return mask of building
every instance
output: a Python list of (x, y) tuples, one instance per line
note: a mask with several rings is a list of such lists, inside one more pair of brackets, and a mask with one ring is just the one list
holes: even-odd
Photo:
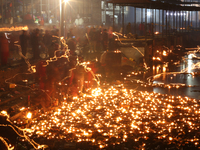
[[(161, 32), (169, 28), (178, 30), (180, 31), (189, 28), (200, 28), (200, 0), (133, 0), (92, 0), (60, 0), (62, 3), (63, 12), (64, 16), (64, 20), (66, 24), (74, 24), (76, 19), (83, 19), (83, 25), (99, 25), (103, 24), (109, 26), (114, 26), (118, 30), (129, 22), (135, 25), (133, 27), (133, 31), (135, 34), (138, 30), (137, 28), (140, 23), (144, 22), (147, 24), (153, 24), (154, 32)], [(1, 3), (0, 22), (10, 24), (23, 21), (25, 15), (29, 14), (33, 18), (36, 23), (40, 21), (42, 17), (46, 23), (57, 24), (60, 20), (60, 7), (59, 0), (2, 0)]]
[[(133, 24), (133, 33), (138, 33), (138, 28), (139, 24), (144, 23), (147, 25), (151, 25), (154, 30), (154, 32), (162, 32), (168, 30), (172, 30), (181, 31), (190, 30), (191, 28), (196, 29), (200, 28), (200, 1), (198, 0), (133, 0), (110, 0), (109, 3), (114, 6), (114, 8), (113, 12), (120, 7), (121, 7), (121, 13), (116, 12), (116, 13), (112, 15), (116, 17), (114, 18), (122, 18), (121, 23), (116, 21), (113, 22), (113, 26), (120, 25), (120, 23), (123, 27), (125, 25), (129, 22)], [(120, 21), (120, 19), (117, 20)]]
[[(11, 24), (14, 22), (14, 23), (18, 22), (22, 22), (25, 16), (28, 14), (33, 18), (36, 23), (40, 21), (42, 17), (44, 19), (45, 23), (56, 24), (59, 22), (60, 18), (60, 5), (59, 0), (6, 0), (2, 0), (1, 7), (1, 23)], [(72, 0), (64, 1), (66, 0), (61, 0), (64, 17), (65, 22), (68, 24), (73, 24), (77, 18), (81, 18), (84, 20), (84, 24), (88, 25), (92, 25), (101, 24), (101, 0)], [(12, 18), (14, 20), (12, 23), (9, 20)], [(17, 19), (20, 18), (22, 19)]]

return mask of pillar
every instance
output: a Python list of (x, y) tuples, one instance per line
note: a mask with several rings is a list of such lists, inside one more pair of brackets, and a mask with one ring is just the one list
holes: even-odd
[(198, 21), (197, 14), (197, 10), (196, 13), (196, 31), (197, 29), (197, 19)]
[(136, 7), (134, 7), (134, 33), (136, 34), (137, 33), (136, 30)]
[(157, 23), (156, 16), (157, 16), (156, 13), (156, 9), (154, 9), (154, 15), (155, 15), (154, 19), (155, 17), (154, 22), (154, 29), (155, 27), (154, 32), (157, 31), (156, 28), (156, 23), (157, 25), (156, 21)]
[(40, 14), (42, 14), (42, 0), (40, 0)]
[(32, 20), (33, 18), (33, 0), (31, 0), (31, 8)]
[(181, 24), (181, 11), (179, 11), (179, 17), (178, 21), (179, 23), (178, 24), (179, 30), (180, 32)]
[(12, 12), (13, 22), (14, 24), (15, 12), (15, 0), (12, 0)]
[(174, 16), (175, 12), (173, 9), (173, 25), (172, 29), (174, 29), (176, 25), (175, 18), (175, 14)]
[(147, 39), (147, 8), (145, 8), (145, 42)]
[(160, 21), (161, 21), (160, 18), (160, 8), (159, 10), (159, 34), (161, 32), (160, 29), (160, 24), (161, 26)]
[(141, 8), (141, 24), (143, 21), (143, 8)]
[(64, 5), (62, 0), (60, 0), (60, 5), (61, 3), (60, 10), (60, 28), (61, 36), (65, 35), (64, 34), (64, 6), (66, 5)]
[(154, 17), (155, 13), (154, 15), (154, 9), (152, 9), (152, 20), (151, 24), (152, 26), (151, 30), (152, 34), (152, 38), (154, 35), (154, 30), (155, 26), (153, 25), (155, 25), (154, 21), (155, 15)]
[(24, 18), (25, 10), (25, 0), (23, 0), (23, 16)]
[(184, 23), (184, 11), (181, 11), (182, 15), (182, 31), (183, 33)]
[(48, 10), (47, 15), (47, 22), (49, 23), (50, 16), (49, 11), (49, 0), (47, 0), (47, 12)]
[(166, 10), (162, 10), (162, 39), (164, 35), (164, 11)]
[(168, 24), (168, 16), (167, 18), (168, 14), (167, 16), (168, 11), (166, 9), (166, 38), (167, 36)]
[(6, 19), (4, 18), (3, 17), (3, 4), (4, 0), (1, 0), (1, 8), (2, 18), (1, 22), (2, 20), (2, 25), (3, 23), (3, 19)]
[(124, 35), (125, 34), (124, 29), (125, 31), (124, 26), (124, 6), (122, 6), (122, 34)]
[(115, 11), (115, 4), (113, 4), (113, 32), (115, 28), (115, 17), (114, 19)]

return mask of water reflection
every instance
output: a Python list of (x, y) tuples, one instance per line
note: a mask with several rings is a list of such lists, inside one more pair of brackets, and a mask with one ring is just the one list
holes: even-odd
[(172, 95), (178, 96), (178, 95), (191, 97), (192, 98), (200, 99), (200, 88), (199, 90), (200, 82), (200, 76), (199, 72), (200, 60), (196, 59), (193, 59), (193, 54), (189, 54), (189, 55), (185, 57), (189, 58), (184, 60), (185, 61), (181, 61), (179, 66), (173, 67), (173, 70), (178, 71), (175, 73), (170, 73), (167, 71), (172, 70), (171, 68), (164, 65), (163, 64), (162, 69), (160, 69), (161, 67), (160, 65), (156, 66), (153, 66), (153, 74), (155, 75), (161, 73), (163, 73), (155, 79), (154, 82), (155, 83), (169, 84), (171, 85), (176, 84), (176, 85), (180, 84), (184, 84), (192, 87), (173, 88), (171, 87), (166, 88), (158, 87), (154, 87), (153, 90), (154, 92), (159, 93), (165, 94), (166, 93)]
[(165, 71), (167, 70), (161, 69), (162, 68), (161, 65), (156, 65), (158, 66), (153, 65), (153, 75), (159, 74), (163, 72), (167, 72)]

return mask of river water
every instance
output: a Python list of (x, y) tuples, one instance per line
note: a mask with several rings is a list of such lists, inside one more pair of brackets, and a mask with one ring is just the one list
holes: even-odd
[(160, 74), (160, 76), (156, 77), (153, 82), (154, 83), (158, 83), (162, 85), (170, 85), (170, 88), (169, 86), (164, 88), (163, 86), (161, 87), (155, 87), (154, 86), (153, 91), (157, 93), (167, 94), (177, 96), (186, 96), (191, 98), (200, 99), (200, 59), (196, 59), (199, 57), (199, 54), (195, 54), (196, 58), (194, 60), (193, 54), (189, 54), (189, 55), (184, 56), (180, 63), (177, 66), (173, 67), (173, 71), (170, 71), (170, 67), (160, 66), (153, 66), (153, 75), (156, 75)]

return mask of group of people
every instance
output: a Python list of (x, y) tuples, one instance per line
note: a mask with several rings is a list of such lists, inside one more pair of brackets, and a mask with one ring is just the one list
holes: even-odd
[[(58, 36), (58, 30), (52, 30), (50, 34), (50, 30), (46, 30), (43, 34), (44, 30), (35, 29), (31, 30), (31, 29), (28, 31), (24, 31), (26, 30), (21, 31), (3, 32), (1, 32), (0, 36), (0, 40), (1, 66), (5, 66), (10, 65), (11, 62), (15, 62), (15, 60), (20, 60), (16, 58), (22, 57), (21, 53), (24, 56), (22, 60), (25, 58), (26, 60), (27, 53), (28, 53), (32, 54), (32, 58), (33, 60), (37, 60), (41, 58), (40, 55), (41, 51), (46, 51), (49, 55), (49, 56), (53, 57), (53, 54), (56, 48), (57, 50), (58, 48), (59, 39), (55, 36)], [(17, 45), (21, 45), (21, 51), (20, 49)]]
[(100, 26), (99, 28), (92, 27), (89, 29), (88, 29), (87, 33), (89, 37), (89, 41), (91, 46), (90, 47), (91, 52), (96, 52), (105, 51), (109, 49), (109, 50), (113, 50), (113, 40), (114, 42), (113, 30), (111, 26), (109, 29), (105, 28), (104, 29)]
[(145, 22), (137, 23), (133, 25), (129, 22), (126, 27), (126, 34), (132, 33), (137, 34), (140, 36), (144, 36), (145, 34), (150, 35), (154, 32), (154, 24), (152, 23), (147, 23), (145, 27), (145, 23), (143, 23)]
[[(86, 66), (81, 64), (84, 60), (85, 55), (89, 53), (101, 53), (104, 51), (111, 50), (109, 51), (115, 50), (115, 37), (112, 28), (99, 27), (71, 28), (66, 35), (65, 40), (69, 50), (69, 56), (59, 58), (55, 61), (50, 62), (47, 64), (45, 59), (49, 59), (49, 58), (41, 59), (40, 55), (42, 51), (46, 52), (50, 58), (56, 54), (60, 55), (64, 54), (61, 52), (55, 53), (55, 51), (59, 49), (59, 44), (61, 43), (59, 37), (59, 29), (50, 30), (46, 30), (36, 29), (25, 31), (21, 31), (20, 34), (13, 33), (9, 34), (10, 38), (6, 37), (4, 33), (0, 34), (0, 45), (2, 54), (1, 57), (2, 61), (5, 61), (3, 57), (6, 56), (8, 57), (10, 52), (16, 51), (20, 52), (20, 49), (14, 45), (15, 41), (19, 41), (20, 47), (21, 45), (21, 54), (25, 56), (22, 60), (26, 59), (27, 54), (30, 53), (32, 54), (32, 60), (36, 62), (36, 72), (34, 75), (35, 82), (38, 83), (38, 88), (49, 92), (48, 94), (51, 98), (56, 97), (57, 86), (59, 82), (63, 84), (58, 88), (65, 93), (75, 96), (78, 95), (88, 88), (95, 85), (93, 73), (105, 72), (100, 63), (95, 61), (88, 65), (90, 69), (88, 71)], [(76, 51), (78, 45), (82, 47), (81, 52), (78, 56)], [(7, 47), (6, 49), (2, 48), (3, 42), (6, 43)], [(66, 47), (62, 44), (61, 44), (61, 49)], [(50, 103), (48, 96), (45, 99)], [(44, 98), (42, 93), (41, 98)]]
[[(59, 31), (58, 29), (48, 30), (36, 29), (38, 28), (35, 29), (30, 29), (27, 31), (15, 31), (7, 33), (6, 34), (9, 36), (5, 36), (5, 33), (3, 33), (1, 35), (0, 45), (2, 50), (1, 51), (1, 65), (6, 65), (8, 62), (9, 54), (11, 54), (10, 57), (16, 57), (12, 54), (18, 53), (19, 49), (16, 47), (14, 43), (18, 40), (21, 47), (21, 51), (22, 53), (26, 58), (27, 54), (27, 53), (32, 54), (32, 59), (35, 60), (42, 58), (39, 56), (42, 52), (46, 53), (49, 57), (53, 57), (54, 55), (55, 50), (59, 50)], [(93, 26), (92, 27), (88, 27), (82, 28), (74, 27), (70, 28), (65, 37), (66, 43), (67, 44), (71, 54), (76, 54), (77, 44), (80, 48), (81, 53), (84, 57), (89, 53), (98, 52), (96, 53), (101, 53), (102, 51), (111, 50), (111, 51), (116, 49), (116, 45), (115, 38), (117, 38), (113, 35), (113, 31), (112, 27), (109, 28)], [(30, 59), (30, 54), (29, 57)]]
[[(98, 28), (92, 27), (93, 28), (79, 29), (74, 29), (70, 29), (67, 35), (66, 40), (70, 54), (68, 57), (58, 58), (57, 61), (52, 61), (47, 65), (45, 60), (41, 60), (37, 62), (36, 68), (35, 81), (38, 83), (39, 89), (50, 91), (47, 93), (51, 97), (56, 97), (56, 91), (59, 89), (56, 87), (58, 83), (62, 83), (59, 88), (60, 92), (65, 91), (63, 97), (66, 93), (74, 96), (78, 95), (84, 91), (84, 89), (95, 85), (93, 73), (100, 71), (101, 66), (95, 61), (88, 65), (91, 70), (87, 70), (85, 66), (80, 64), (84, 61), (84, 55), (78, 56), (76, 53), (76, 45), (87, 44), (88, 48), (85, 52), (86, 54), (90, 52), (100, 52), (108, 49), (112, 38), (107, 29)], [(55, 32), (55, 34), (51, 31), (46, 30), (43, 35), (41, 30), (34, 29), (31, 34), (24, 30), (19, 37), (19, 41), (21, 45), (22, 53), (24, 55), (26, 55), (28, 47), (32, 47), (33, 59), (39, 60), (39, 54), (42, 49), (46, 49), (49, 54), (49, 57), (53, 57), (55, 52), (58, 48), (58, 41), (59, 43), (58, 35), (59, 31)], [(50, 104), (50, 100), (47, 95), (46, 100), (48, 106)], [(45, 99), (42, 94), (41, 98)]]
[[(100, 53), (103, 51), (109, 50), (111, 51), (115, 49), (116, 49), (115, 37), (113, 33), (113, 28), (111, 27), (108, 28), (100, 26), (99, 27), (95, 26), (93, 26), (91, 27), (82, 28), (76, 29), (78, 28), (71, 29), (73, 35), (75, 36), (80, 47), (82, 47), (82, 51), (83, 55), (86, 55), (87, 53), (91, 53), (95, 52)], [(83, 34), (78, 34), (81, 33)], [(71, 36), (71, 33), (70, 34)]]
[[(57, 99), (61, 100), (62, 98), (70, 96), (76, 96), (80, 95), (84, 92), (85, 92), (87, 88), (93, 87), (97, 85), (97, 82), (95, 82), (95, 77), (93, 76), (94, 74), (99, 72), (101, 67), (100, 67), (98, 62), (90, 62), (92, 63), (86, 65), (82, 64), (83, 60), (84, 59), (80, 56), (70, 55), (72, 56), (67, 57), (63, 57), (59, 58), (55, 61), (50, 62), (47, 64), (45, 60), (42, 60), (37, 63), (36, 68), (36, 73), (34, 74), (35, 80), (35, 81), (38, 85), (38, 89), (42, 89), (41, 90), (46, 92), (48, 94), (44, 94), (43, 91), (39, 97), (38, 95), (39, 101), (37, 102), (41, 103), (41, 104), (45, 111), (51, 105), (58, 105)], [(61, 99), (59, 98), (62, 97)]]
[(45, 30), (45, 33), (43, 30), (35, 29), (28, 32), (29, 31), (22, 31), (22, 33), (19, 38), (19, 40), (21, 47), (22, 53), (25, 57), (26, 56), (28, 48), (30, 48), (32, 49), (33, 59), (40, 59), (40, 55), (41, 51), (45, 51), (50, 55), (48, 56), (53, 57), (54, 53), (54, 51), (58, 49), (59, 40), (58, 35), (59, 37), (59, 30), (53, 30), (52, 29), (51, 34), (49, 30)]

